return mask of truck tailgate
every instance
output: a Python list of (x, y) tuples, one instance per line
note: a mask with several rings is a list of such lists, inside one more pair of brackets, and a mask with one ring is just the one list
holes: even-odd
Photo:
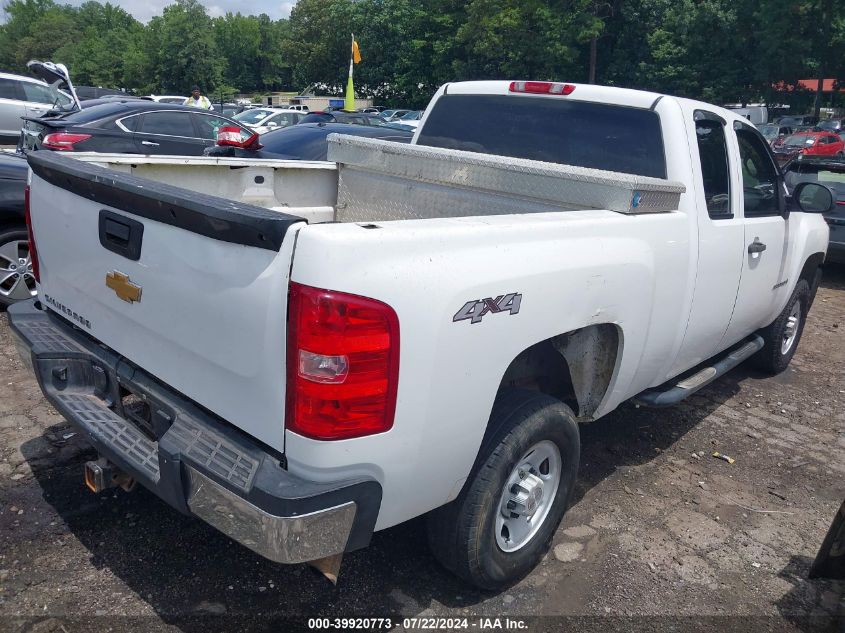
[(40, 264), (40, 301), (118, 353), (230, 423), (280, 451), (284, 448), (285, 329), (288, 279), (294, 239), (300, 218), (206, 195), (112, 171), (49, 152), (37, 152), (28, 157), (32, 171), (30, 199), (31, 221)]

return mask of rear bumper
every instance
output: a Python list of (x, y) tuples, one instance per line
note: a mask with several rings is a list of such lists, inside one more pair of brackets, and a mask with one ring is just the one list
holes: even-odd
[[(381, 503), (381, 485), (375, 480), (360, 478), (321, 484), (295, 477), (285, 469), (284, 459), (243, 433), (204, 410), (100, 344), (33, 300), (12, 305), (7, 312), (23, 360), (31, 365), (45, 395), (52, 405), (82, 432), (102, 455), (180, 512), (196, 516), (262, 556), (279, 563), (300, 563), (368, 546)], [(128, 392), (149, 406), (149, 428), (146, 434), (128, 416), (122, 400)]]

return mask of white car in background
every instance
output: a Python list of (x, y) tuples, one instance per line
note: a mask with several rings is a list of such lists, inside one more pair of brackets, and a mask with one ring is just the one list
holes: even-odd
[(170, 95), (150, 95), (145, 97), (153, 101), (161, 103), (174, 104), (183, 104), (188, 96)]
[(418, 111), (411, 111), (397, 119), (393, 119), (393, 123), (404, 125), (412, 129), (416, 129), (419, 125), (424, 111)]
[(74, 103), (73, 98), (65, 93), (57, 90), (44, 81), (30, 77), (5, 73), (0, 73), (0, 140), (10, 143), (16, 143), (19, 137), (23, 123), (21, 117), (39, 117), (55, 106), (64, 106)]
[(259, 134), (263, 134), (273, 130), (282, 128), (297, 124), (308, 112), (288, 109), (270, 108), (254, 108), (237, 114), (233, 118), (242, 124), (250, 128)]

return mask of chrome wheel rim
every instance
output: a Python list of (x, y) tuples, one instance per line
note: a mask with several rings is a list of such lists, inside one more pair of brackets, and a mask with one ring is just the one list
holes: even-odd
[(782, 340), (781, 351), (782, 355), (786, 355), (794, 345), (799, 330), (801, 315), (801, 306), (799, 301), (796, 301), (793, 306), (787, 319)]
[(28, 244), (27, 240), (12, 240), (0, 245), (0, 296), (11, 301), (18, 301), (31, 298), (37, 293)]
[(552, 507), (559, 487), (562, 470), (562, 462), (560, 452), (556, 444), (546, 439), (535, 444), (524, 454), (510, 474), (502, 490), (497, 509), (495, 525), (497, 546), (504, 552), (515, 552), (530, 542), (542, 526)]

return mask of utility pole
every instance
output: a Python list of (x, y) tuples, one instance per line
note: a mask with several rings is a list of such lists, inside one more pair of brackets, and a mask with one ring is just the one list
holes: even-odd
[[(593, 16), (604, 21), (613, 16), (621, 7), (622, 0), (616, 0), (612, 3), (606, 1), (594, 0), (592, 8)], [(598, 34), (590, 38), (589, 66), (588, 71), (588, 83), (595, 84), (597, 76), (597, 47), (599, 35)]]

